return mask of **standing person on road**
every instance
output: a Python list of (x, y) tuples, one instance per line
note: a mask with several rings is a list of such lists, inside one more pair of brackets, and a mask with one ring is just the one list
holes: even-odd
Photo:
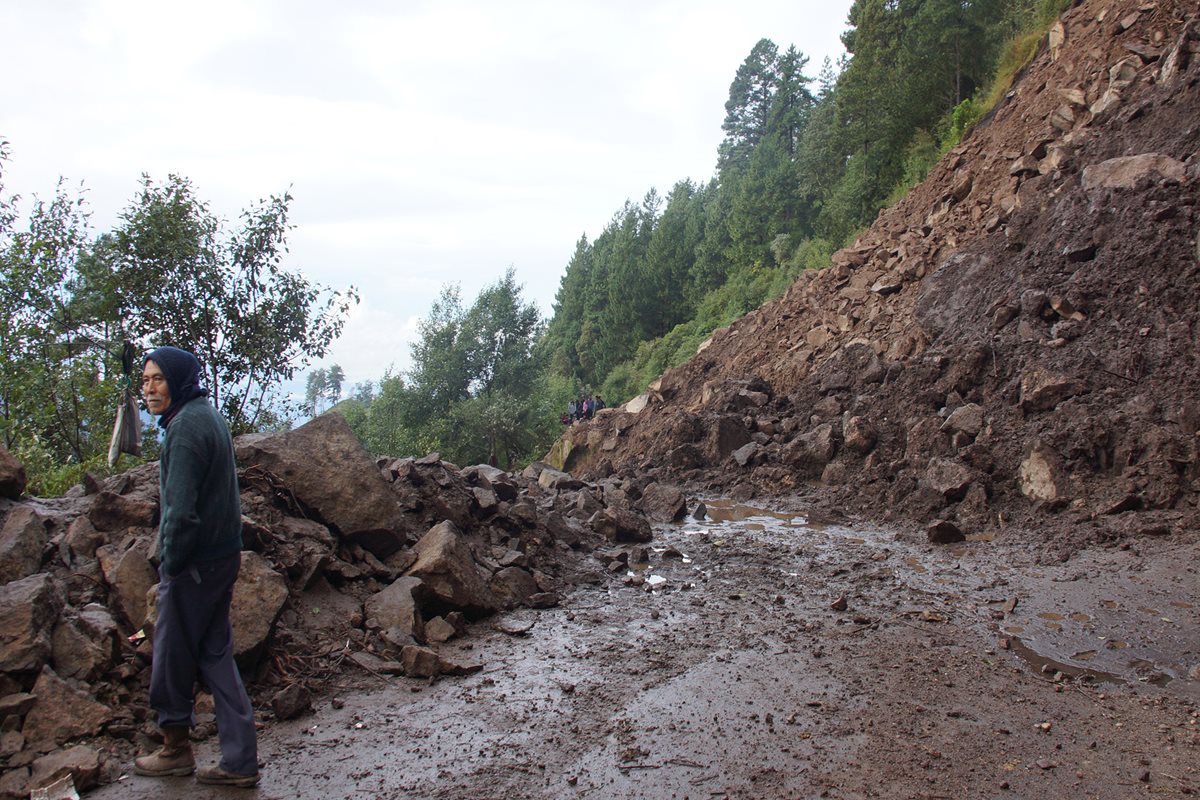
[(160, 458), (160, 522), (158, 548), (160, 562), (149, 703), (157, 712), (165, 743), (156, 753), (135, 759), (135, 774), (157, 777), (191, 775), (196, 769), (190, 741), (196, 676), (202, 677), (213, 695), (221, 755), (219, 764), (195, 772), (200, 783), (245, 787), (255, 786), (259, 780), (254, 713), (234, 660), (229, 612), (242, 550), (240, 496), (231, 437), (224, 419), (208, 400), (200, 364), (193, 354), (171, 346), (152, 350), (143, 361), (142, 386), (147, 408), (165, 429)]

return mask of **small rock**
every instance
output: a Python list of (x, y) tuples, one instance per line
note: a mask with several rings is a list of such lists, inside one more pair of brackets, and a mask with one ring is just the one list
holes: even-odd
[(271, 705), (277, 719), (282, 720), (292, 719), (312, 710), (312, 697), (309, 691), (300, 683), (293, 684), (276, 693), (271, 700)]
[(845, 596), (840, 596), (830, 604), (830, 608), (835, 611), (841, 612), (846, 610), (848, 606), (847, 600)]

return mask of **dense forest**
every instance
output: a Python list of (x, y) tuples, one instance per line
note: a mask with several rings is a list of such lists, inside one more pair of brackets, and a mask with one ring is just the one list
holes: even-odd
[[(453, 462), (513, 465), (543, 454), (560, 431), (559, 415), (574, 397), (601, 393), (612, 406), (640, 393), (664, 369), (686, 360), (710, 333), (784, 290), (802, 270), (819, 267), (911, 186), (1000, 98), (1066, 0), (855, 0), (848, 14), (844, 58), (816, 69), (805, 54), (764, 39), (755, 44), (731, 81), (713, 177), (704, 183), (680, 179), (665, 196), (654, 189), (620, 207), (595, 239), (581, 238), (568, 260), (548, 323), (526, 299), (511, 269), (467, 305), (456, 286), (447, 286), (420, 326), (409, 369), (343, 390), (343, 375), (336, 365), (309, 373), (305, 403), (289, 406), (280, 389), (327, 353), (357, 295), (353, 287), (334, 292), (284, 268), (290, 196), (271, 197), (246, 210), (233, 227), (214, 216), (184, 176), (156, 183), (147, 176), (114, 230), (93, 236), (81, 192), (60, 184), (51, 201), (36, 202), (25, 224), (2, 182), (7, 145), (0, 143), (0, 442), (26, 464), (34, 493), (60, 492), (89, 470), (105, 471), (114, 407), (133, 386), (122, 361), (123, 343), (166, 343), (194, 350), (205, 364), (214, 400), (238, 432), (285, 426), (306, 415), (336, 409), (372, 452), (405, 455), (437, 451)], [(154, 457), (153, 436), (143, 457)]]
[[(558, 417), (572, 398), (600, 393), (611, 406), (632, 398), (667, 368), (682, 362), (715, 330), (784, 291), (802, 270), (826, 266), (830, 255), (872, 222), (879, 210), (903, 196), (1006, 91), (1016, 70), (1034, 53), (1043, 32), (1065, 5), (1064, 0), (855, 0), (842, 38), (847, 54), (838, 64), (824, 63), (814, 77), (807, 55), (764, 39), (755, 44), (731, 82), (714, 175), (706, 184), (681, 179), (665, 197), (653, 188), (639, 202), (627, 201), (594, 240), (580, 239), (562, 277), (551, 319), (542, 332), (523, 302), (511, 271), (463, 311), (457, 288), (449, 287), (423, 325), (409, 375), (388, 375), (376, 386), (356, 386), (353, 399), (339, 406), (368, 447), (378, 452), (421, 453), (432, 449), (461, 464), (498, 457), (502, 465), (540, 456), (557, 433)], [(501, 370), (522, 379), (497, 382), (491, 376), (506, 358), (523, 359)], [(490, 338), (521, 342), (502, 353), (487, 347)]]

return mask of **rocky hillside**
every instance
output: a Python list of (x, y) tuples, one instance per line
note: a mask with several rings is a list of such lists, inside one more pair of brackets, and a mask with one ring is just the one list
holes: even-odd
[(664, 374), (645, 396), (571, 429), (548, 459), (582, 476), (646, 474), (740, 497), (801, 495), (853, 517), (919, 522), (948, 521), (969, 534), (1038, 526), (1063, 556), (1078, 542), (1181, 531), (1197, 522), (1200, 391), (1196, 356), (1200, 333), (1200, 248), (1200, 23), (1193, 3), (1086, 0), (1066, 11), (1004, 99), (901, 203), (884, 211), (853, 245), (835, 254), (830, 267), (805, 274), (784, 295), (716, 333), (689, 362)]
[[(467, 639), (471, 623), (507, 609), (553, 607), (571, 585), (605, 581), (608, 563), (629, 558), (629, 546), (651, 540), (651, 523), (627, 508), (616, 485), (600, 490), (538, 463), (516, 476), (482, 464), (461, 469), (432, 454), (420, 459), (374, 459), (365, 452), (341, 416), (329, 413), (289, 433), (245, 436), (236, 439), (245, 547), (232, 610), (235, 654), (262, 722), (301, 715), (334, 682), (343, 687), (356, 676), (376, 681), (395, 675), (426, 680), (480, 670)], [(40, 500), (23, 496), (24, 468), (0, 447), (0, 798), (28, 797), (31, 790), (67, 781), (59, 797), (118, 779), (136, 751), (150, 749), (160, 735), (147, 699), (157, 578), (158, 465), (154, 462), (102, 481), (92, 480), (61, 498)], [(201, 695), (193, 738), (205, 739), (215, 732), (211, 696)], [(683, 496), (663, 488), (664, 516), (673, 516)]]

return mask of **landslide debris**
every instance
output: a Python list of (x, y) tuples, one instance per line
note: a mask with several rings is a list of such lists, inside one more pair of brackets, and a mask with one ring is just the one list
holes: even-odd
[[(438, 457), (374, 459), (365, 452), (340, 415), (330, 413), (288, 433), (241, 436), (235, 440), (243, 512), (244, 550), (231, 613), (236, 657), (261, 721), (287, 719), (306, 713), (334, 681), (399, 676), (426, 681), (474, 672), (486, 666), (440, 649), (446, 642), (470, 635), (470, 623), (506, 609), (554, 607), (569, 586), (607, 580), (606, 565), (628, 555), (621, 544), (648, 541), (651, 525), (631, 507), (645, 486), (616, 479), (589, 485), (538, 462), (517, 476), (485, 465), (461, 468)], [(118, 779), (136, 750), (146, 750), (160, 733), (147, 702), (157, 573), (158, 469), (154, 462), (102, 481), (92, 479), (60, 499), (0, 501), (0, 797), (27, 797), (31, 791), (63, 780), (79, 791)], [(200, 694), (194, 739), (216, 733), (210, 695)], [(0, 449), (0, 482), (23, 483), (21, 465)]]
[(1190, 531), (1198, 520), (1200, 393), (1196, 356), (1200, 333), (1200, 23), (1193, 3), (1119, 1), (1077, 3), (1064, 14), (1002, 102), (900, 203), (881, 212), (875, 223), (825, 269), (807, 272), (783, 295), (714, 334), (691, 360), (661, 376), (646, 395), (570, 429), (546, 460), (583, 476), (645, 474), (738, 497), (801, 495), (844, 515), (923, 526), (940, 519), (971, 533), (1034, 526), (1045, 532), (1048, 557), (1065, 557), (1082, 543)]

